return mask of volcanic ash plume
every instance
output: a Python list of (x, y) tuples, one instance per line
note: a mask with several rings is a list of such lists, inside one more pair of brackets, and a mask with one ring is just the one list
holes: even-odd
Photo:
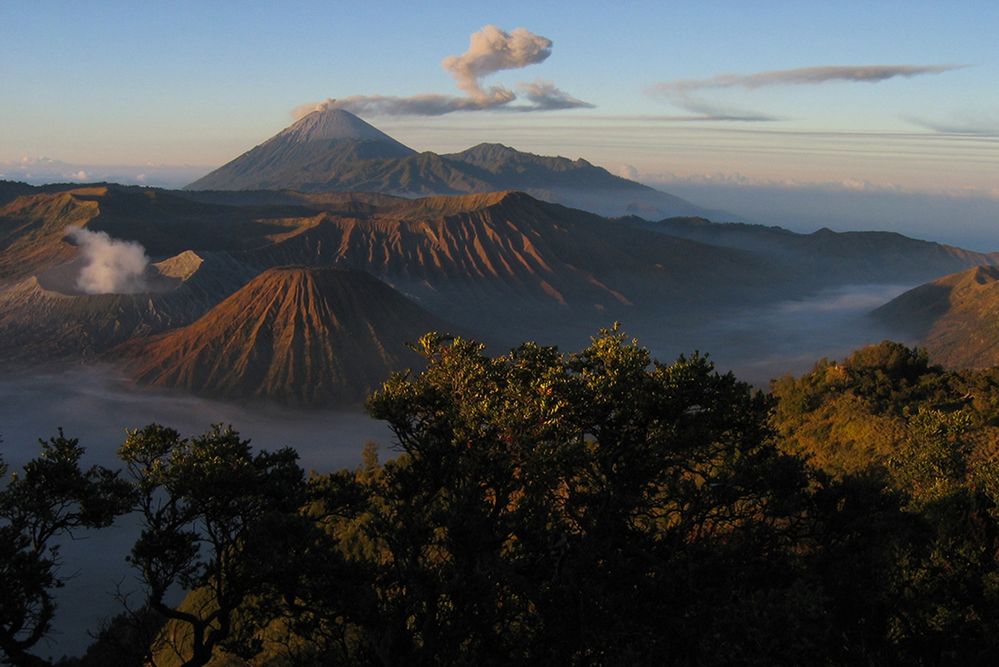
[(145, 274), (149, 259), (142, 245), (136, 242), (113, 239), (105, 232), (96, 232), (81, 228), (67, 229), (67, 236), (81, 248), (82, 267), (75, 287), (88, 294), (128, 294), (144, 292), (147, 288)]
[(342, 109), (362, 115), (418, 115), (435, 116), (460, 111), (505, 110), (519, 112), (545, 111), (594, 107), (589, 103), (578, 99), (558, 88), (550, 81), (521, 82), (517, 87), (530, 104), (514, 104), (519, 99), (517, 93), (502, 85), (485, 86), (481, 79), (500, 72), (528, 67), (545, 61), (552, 53), (553, 41), (521, 27), (507, 32), (493, 25), (487, 25), (471, 35), (468, 49), (463, 54), (448, 56), (440, 64), (455, 80), (463, 96), (427, 93), (406, 97), (383, 95), (357, 95), (301, 105), (292, 112), (296, 121), (311, 112), (332, 109)]

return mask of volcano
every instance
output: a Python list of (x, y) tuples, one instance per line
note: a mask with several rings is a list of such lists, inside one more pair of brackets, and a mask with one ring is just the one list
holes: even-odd
[(356, 403), (387, 379), (391, 371), (419, 365), (422, 359), (405, 345), (430, 331), (446, 332), (449, 326), (366, 272), (326, 268), (282, 267), (267, 270), (187, 327), (144, 341), (136, 341), (123, 348), (132, 374), (140, 384), (182, 389), (196, 394), (225, 399), (267, 399), (298, 406), (313, 406)]
[(458, 153), (442, 155), (431, 152), (418, 153), (349, 112), (341, 109), (322, 109), (309, 114), (260, 145), (187, 186), (192, 191), (294, 190), (305, 192), (347, 191), (380, 193), (408, 197), (469, 194), (518, 189), (543, 200), (606, 215), (636, 214), (652, 218), (686, 215), (720, 216), (682, 199), (613, 174), (582, 159), (536, 155), (496, 143), (483, 143)]

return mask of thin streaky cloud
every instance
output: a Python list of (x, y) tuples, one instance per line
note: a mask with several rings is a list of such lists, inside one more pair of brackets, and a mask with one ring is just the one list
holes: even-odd
[(752, 90), (773, 86), (788, 86), (817, 85), (840, 82), (861, 83), (876, 83), (896, 78), (904, 78), (943, 73), (966, 67), (966, 65), (943, 64), (939, 65), (870, 65), (848, 66), (821, 66), (759, 72), (748, 74), (725, 74), (702, 79), (687, 79), (657, 83), (646, 89), (651, 96), (664, 98), (675, 106), (711, 119), (726, 117), (738, 120), (755, 121), (777, 119), (767, 114), (724, 107), (695, 95), (700, 91), (716, 89), (737, 88)]
[(593, 105), (578, 99), (556, 87), (552, 82), (540, 80), (518, 84), (518, 88), (529, 104), (513, 104), (518, 98), (518, 94), (503, 85), (484, 86), (482, 79), (501, 71), (517, 69), (541, 63), (551, 55), (553, 42), (549, 39), (519, 27), (507, 33), (494, 25), (488, 25), (471, 35), (469, 47), (464, 54), (448, 56), (440, 64), (453, 78), (464, 95), (421, 94), (407, 97), (380, 95), (358, 95), (341, 98), (329, 98), (320, 102), (301, 105), (293, 110), (293, 116), (297, 119), (316, 110), (331, 109), (343, 109), (363, 115), (389, 116), (394, 115), (437, 116), (459, 111), (503, 110), (521, 112), (592, 108)]
[(675, 90), (690, 91), (706, 89), (739, 87), (749, 90), (778, 85), (815, 85), (833, 82), (854, 82), (875, 83), (899, 77), (907, 78), (931, 74), (938, 74), (963, 68), (968, 65), (946, 64), (942, 65), (877, 65), (855, 66), (822, 66), (766, 71), (749, 74), (728, 74), (702, 79), (680, 80), (656, 84), (652, 90), (667, 92)]
[(912, 124), (932, 131), (939, 134), (950, 135), (961, 135), (979, 137), (999, 137), (999, 116), (986, 117), (958, 118), (942, 121), (909, 116), (903, 119)]

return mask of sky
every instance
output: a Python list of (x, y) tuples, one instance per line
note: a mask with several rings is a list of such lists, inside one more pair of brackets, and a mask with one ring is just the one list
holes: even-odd
[[(379, 2), (75, 2), (4, 0), (0, 5), (0, 174), (57, 173), (72, 181), (110, 174), (132, 181), (176, 186), (232, 159), (292, 123), (296, 109), (332, 98), (416, 150), (455, 151), (488, 140), (536, 153), (582, 157), (622, 175), (668, 188), (809, 188), (999, 200), (999, 2), (624, 2)], [(469, 40), (489, 38), (489, 29), (508, 39), (506, 52), (481, 53)], [(460, 110), (438, 115), (413, 115), (414, 100)]]

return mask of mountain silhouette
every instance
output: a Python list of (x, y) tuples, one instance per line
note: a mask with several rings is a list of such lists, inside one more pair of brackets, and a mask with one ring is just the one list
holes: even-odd
[(375, 192), (409, 197), (478, 193), (516, 189), (546, 200), (610, 216), (634, 213), (655, 217), (682, 215), (709, 215), (713, 213), (675, 196), (617, 176), (582, 159), (538, 156), (495, 143), (483, 143), (459, 153), (444, 155), (428, 152), (415, 152), (349, 112), (341, 109), (315, 110), (270, 139), (187, 186), (191, 190), (294, 190), (311, 192), (336, 191)]

